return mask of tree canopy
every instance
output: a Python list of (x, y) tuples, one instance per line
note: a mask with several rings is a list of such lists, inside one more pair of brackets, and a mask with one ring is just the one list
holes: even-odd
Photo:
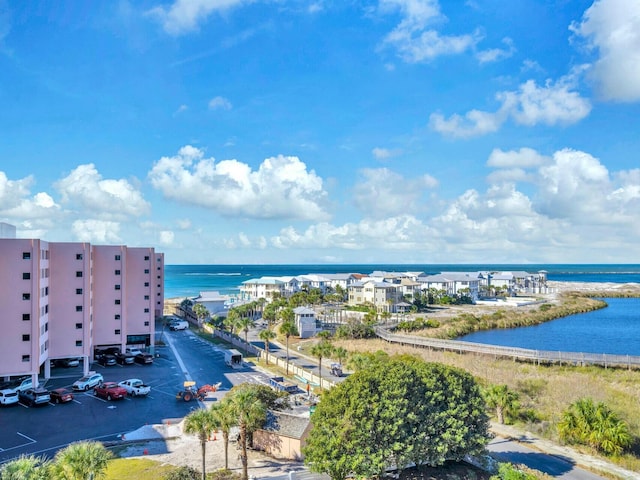
[(466, 454), (482, 452), (488, 440), (488, 419), (480, 389), (470, 374), (462, 370), (435, 363), (426, 363), (413, 357), (403, 356), (387, 358), (381, 357), (367, 368), (358, 371), (324, 394), (312, 417), (313, 426), (303, 452), (311, 470), (328, 474), (335, 480), (344, 480), (347, 476), (366, 477), (381, 476), (389, 466), (401, 468), (410, 464), (437, 466), (448, 460), (461, 460)]

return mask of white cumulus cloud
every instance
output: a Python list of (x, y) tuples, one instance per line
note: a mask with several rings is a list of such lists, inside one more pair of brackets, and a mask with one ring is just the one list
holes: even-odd
[(109, 221), (94, 219), (86, 219), (84, 220), (77, 220), (72, 223), (71, 229), (77, 241), (94, 243), (99, 244), (117, 244), (123, 242), (119, 236), (120, 226), (118, 222)]
[(414, 212), (421, 208), (423, 198), (428, 191), (438, 186), (437, 180), (429, 175), (422, 175), (410, 178), (405, 178), (401, 175), (386, 168), (378, 169), (361, 169), (360, 178), (354, 189), (354, 205), (369, 218), (380, 218), (397, 215), (409, 211)]
[(308, 171), (306, 166), (299, 158), (281, 155), (265, 159), (257, 170), (252, 170), (250, 166), (236, 160), (227, 160), (217, 161), (213, 158), (204, 158), (204, 152), (192, 146), (184, 146), (174, 157), (163, 157), (155, 164), (148, 175), (152, 185), (166, 197), (183, 203), (197, 205), (210, 209), (224, 216), (233, 217), (237, 216), (251, 218), (282, 218), (316, 220), (329, 218), (324, 206), (327, 194), (323, 187), (323, 181), (313, 170)]
[(130, 182), (124, 179), (103, 179), (94, 164), (85, 164), (77, 167), (67, 176), (54, 184), (61, 196), (61, 203), (68, 206), (74, 210), (87, 212), (111, 219), (122, 219), (133, 216), (140, 216), (147, 213), (150, 209), (149, 203), (145, 201), (140, 191), (135, 188)]
[(439, 113), (433, 113), (430, 117), (429, 126), (435, 131), (444, 135), (459, 138), (468, 138), (496, 132), (508, 118), (512, 118), (516, 123), (528, 126), (534, 126), (539, 124), (550, 125), (566, 125), (575, 123), (586, 117), (591, 112), (591, 105), (588, 99), (583, 97), (574, 89), (577, 72), (573, 72), (555, 82), (547, 81), (543, 86), (539, 86), (534, 80), (529, 80), (519, 86), (518, 90), (498, 92), (495, 98), (501, 103), (496, 113), (477, 110), (471, 110), (464, 115), (454, 114), (447, 118)]
[(168, 34), (176, 36), (182, 35), (198, 29), (200, 24), (215, 12), (224, 11), (243, 4), (250, 3), (251, 0), (176, 0), (169, 6), (157, 6), (149, 10), (147, 14), (157, 20)]
[(482, 39), (477, 32), (460, 35), (444, 35), (429, 26), (436, 22), (441, 23), (447, 19), (441, 14), (438, 0), (379, 0), (379, 10), (383, 13), (400, 11), (402, 18), (401, 22), (384, 38), (384, 44), (394, 47), (402, 59), (408, 63), (417, 63), (429, 61), (443, 55), (458, 54), (471, 49)]
[(584, 14), (581, 22), (572, 24), (571, 28), (574, 33), (586, 40), (591, 48), (596, 51), (598, 55), (591, 74), (596, 83), (602, 97), (608, 100), (627, 102), (634, 102), (640, 100), (640, 2), (631, 0), (596, 0)]
[(232, 109), (232, 105), (230, 101), (225, 98), (220, 96), (216, 96), (209, 101), (208, 106), (210, 110), (228, 110)]

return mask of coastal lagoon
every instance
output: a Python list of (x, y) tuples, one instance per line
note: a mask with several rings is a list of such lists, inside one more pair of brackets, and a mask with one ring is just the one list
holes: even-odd
[(640, 356), (640, 298), (604, 298), (609, 306), (603, 309), (569, 316), (544, 323), (540, 325), (478, 332), (461, 337), (457, 340), (494, 345), (509, 346), (538, 350), (612, 354)]

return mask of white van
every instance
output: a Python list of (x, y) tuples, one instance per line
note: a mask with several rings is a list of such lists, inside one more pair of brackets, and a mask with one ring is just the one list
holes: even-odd
[(183, 320), (173, 320), (169, 325), (170, 330), (174, 331), (179, 330), (185, 330), (189, 328), (189, 324), (187, 321)]

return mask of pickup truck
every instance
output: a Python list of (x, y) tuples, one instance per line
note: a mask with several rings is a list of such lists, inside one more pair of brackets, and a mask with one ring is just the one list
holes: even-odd
[(139, 379), (127, 379), (129, 380), (120, 381), (118, 385), (126, 390), (129, 395), (134, 396), (147, 396), (150, 392), (150, 386), (145, 384)]

